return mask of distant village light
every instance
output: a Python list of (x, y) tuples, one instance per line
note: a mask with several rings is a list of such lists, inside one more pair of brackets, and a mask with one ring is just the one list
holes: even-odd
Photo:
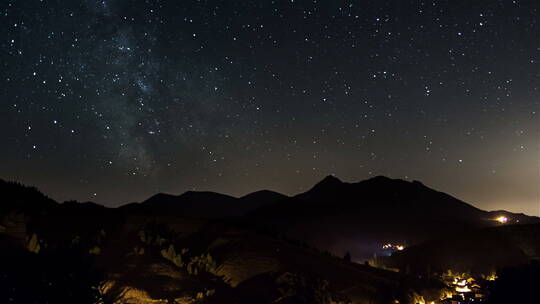
[(405, 246), (403, 245), (396, 245), (389, 243), (382, 246), (383, 251), (384, 250), (393, 251), (401, 251), (405, 249)]
[(500, 216), (496, 218), (496, 222), (497, 221), (502, 224), (506, 224), (508, 222), (508, 218), (505, 216)]

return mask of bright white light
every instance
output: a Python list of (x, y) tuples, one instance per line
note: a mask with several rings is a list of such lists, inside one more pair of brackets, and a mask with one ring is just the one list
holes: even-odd
[(506, 224), (508, 222), (508, 218), (505, 216), (500, 216), (496, 218), (496, 222), (497, 221), (502, 224)]

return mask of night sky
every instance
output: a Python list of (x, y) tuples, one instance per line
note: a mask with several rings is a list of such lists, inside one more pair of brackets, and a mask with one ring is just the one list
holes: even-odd
[(90, 200), (111, 206), (143, 200), (157, 192), (179, 194), (187, 190), (211, 190), (239, 196), (262, 188), (292, 194), (304, 191), (326, 175), (333, 174), (345, 181), (357, 181), (378, 175), (419, 181), (485, 209), (506, 209), (540, 215), (540, 1), (471, 0), (441, 1), (323, 1), (270, 1), (48, 0), (2, 0), (0, 6), (0, 177), (36, 186), (56, 200)]

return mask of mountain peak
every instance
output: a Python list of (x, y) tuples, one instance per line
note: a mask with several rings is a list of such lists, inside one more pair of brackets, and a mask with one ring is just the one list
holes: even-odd
[(324, 192), (331, 191), (337, 187), (343, 184), (344, 184), (341, 180), (336, 177), (332, 175), (328, 175), (323, 179), (312, 187), (308, 192), (310, 193), (317, 192)]
[(333, 175), (328, 175), (316, 185), (331, 185), (342, 184), (343, 182), (338, 178)]

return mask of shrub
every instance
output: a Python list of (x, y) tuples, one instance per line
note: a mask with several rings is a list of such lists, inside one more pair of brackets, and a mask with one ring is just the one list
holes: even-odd
[(27, 245), (27, 249), (31, 252), (37, 254), (40, 252), (41, 247), (39, 243), (39, 241), (35, 232), (29, 240)]

